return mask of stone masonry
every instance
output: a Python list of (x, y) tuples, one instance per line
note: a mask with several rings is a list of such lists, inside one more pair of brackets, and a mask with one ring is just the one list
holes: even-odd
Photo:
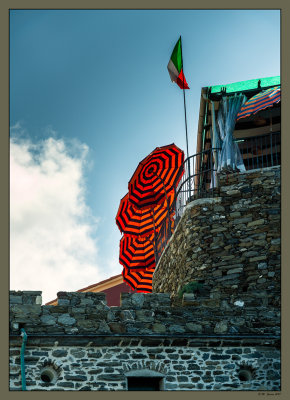
[(220, 303), (225, 309), (237, 301), (244, 303), (245, 307), (252, 308), (253, 318), (261, 318), (257, 307), (267, 313), (277, 312), (280, 306), (280, 167), (272, 167), (263, 169), (248, 171), (242, 174), (237, 173), (219, 176), (220, 187), (218, 197), (207, 199), (198, 199), (188, 204), (176, 229), (160, 259), (154, 274), (153, 285), (153, 292), (168, 292), (178, 302), (177, 294), (184, 285), (192, 281), (201, 282), (209, 298)]
[[(127, 390), (128, 378), (133, 374), (145, 376), (158, 376), (162, 382), (162, 390), (280, 390), (280, 354), (279, 327), (272, 324), (260, 334), (261, 330), (252, 325), (243, 308), (235, 305), (232, 311), (221, 310), (206, 299), (200, 299), (198, 308), (190, 299), (181, 307), (172, 306), (169, 294), (122, 294), (120, 307), (108, 307), (103, 293), (78, 293), (59, 292), (57, 306), (42, 306), (39, 302), (40, 292), (11, 292), (10, 309), (10, 390), (21, 390), (20, 354), (22, 341), (19, 329), (24, 328), (28, 338), (25, 353), (25, 371), (28, 390)], [(51, 374), (52, 378), (50, 382), (43, 380), (43, 374)], [(232, 328), (235, 334), (223, 334)]]
[[(239, 174), (221, 175), (218, 197), (210, 199), (200, 199), (189, 203), (174, 233), (160, 259), (153, 280), (153, 288), (156, 293), (149, 294), (135, 293), (122, 293), (120, 307), (107, 307), (105, 293), (59, 292), (57, 306), (42, 305), (41, 292), (21, 291), (10, 291), (10, 390), (22, 390), (21, 378), (25, 375), (27, 390), (127, 390), (134, 377), (158, 380), (160, 390), (281, 390), (280, 385), (280, 167), (273, 167)], [(202, 284), (199, 292), (194, 294), (188, 293), (179, 299), (178, 293), (183, 286), (193, 280)], [(21, 367), (21, 355), (23, 351), (23, 339), (20, 332), (23, 328), (28, 337), (24, 354), (25, 372)]]

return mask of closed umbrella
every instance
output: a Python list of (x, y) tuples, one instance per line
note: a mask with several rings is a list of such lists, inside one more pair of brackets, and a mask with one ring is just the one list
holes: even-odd
[(128, 184), (129, 192), (129, 201), (135, 206), (139, 208), (151, 208), (163, 202), (170, 191), (177, 186), (184, 172), (184, 152), (178, 148), (174, 143), (163, 147), (158, 147), (140, 162)]

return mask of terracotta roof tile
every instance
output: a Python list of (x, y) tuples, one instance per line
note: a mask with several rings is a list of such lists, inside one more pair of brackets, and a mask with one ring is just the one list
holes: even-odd
[[(78, 292), (82, 292), (87, 290), (91, 288), (97, 287), (103, 284), (122, 276), (122, 274), (118, 274), (118, 275), (113, 276), (107, 279), (94, 284), (88, 286), (84, 288), (75, 291)], [(46, 305), (50, 305), (58, 300), (57, 299), (57, 298), (53, 300), (46, 303), (44, 304)]]

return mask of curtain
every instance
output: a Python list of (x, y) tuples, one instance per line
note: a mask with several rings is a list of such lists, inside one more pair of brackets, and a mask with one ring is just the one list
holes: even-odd
[(212, 153), (214, 167), (215, 171), (212, 172), (212, 174), (210, 188), (218, 186), (217, 185), (217, 179), (216, 175), (217, 171), (219, 154), (217, 149), (221, 149), (221, 142), (219, 133), (217, 130), (216, 120), (215, 115), (215, 108), (214, 103), (215, 102), (211, 101), (211, 109), (212, 123), (212, 127), (210, 131), (211, 135), (212, 145), (213, 151), (213, 155)]
[(236, 94), (232, 96), (223, 97), (220, 103), (217, 118), (217, 125), (213, 119), (214, 129), (214, 139), (213, 143), (214, 147), (221, 147), (221, 149), (218, 153), (218, 172), (223, 171), (237, 171), (244, 172), (245, 168), (241, 154), (238, 145), (233, 138), (233, 133), (236, 121), (237, 115), (246, 98), (243, 94)]

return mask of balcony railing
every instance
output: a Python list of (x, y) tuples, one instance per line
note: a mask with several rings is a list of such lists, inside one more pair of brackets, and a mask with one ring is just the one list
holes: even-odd
[[(212, 197), (217, 193), (216, 184), (216, 165), (214, 161), (219, 149), (209, 149), (187, 158), (181, 167), (184, 171), (182, 178), (177, 187), (175, 193), (174, 200), (169, 210), (169, 214), (165, 219), (160, 229), (155, 238), (155, 258), (157, 263), (166, 245), (172, 234), (184, 211), (185, 206), (190, 202), (195, 199), (207, 197)], [(200, 165), (199, 169), (196, 168)]]
[(238, 139), (235, 140), (238, 144), (242, 155), (245, 167), (248, 170), (268, 167), (278, 165), (280, 165), (281, 161), (281, 136), (280, 132), (272, 132), (267, 134), (254, 137), (250, 137)]
[[(217, 186), (217, 166), (214, 160), (217, 160), (218, 148), (211, 148), (187, 158), (181, 168), (184, 168), (184, 174), (175, 192), (174, 200), (169, 210), (169, 214), (164, 220), (160, 230), (156, 235), (155, 240), (155, 257), (157, 265), (161, 255), (174, 231), (184, 211), (186, 205), (195, 199), (212, 197), (220, 195)], [(271, 166), (280, 165), (280, 153), (281, 141), (280, 132), (274, 132), (266, 135), (237, 139), (235, 140), (239, 146), (246, 170), (269, 167)]]

